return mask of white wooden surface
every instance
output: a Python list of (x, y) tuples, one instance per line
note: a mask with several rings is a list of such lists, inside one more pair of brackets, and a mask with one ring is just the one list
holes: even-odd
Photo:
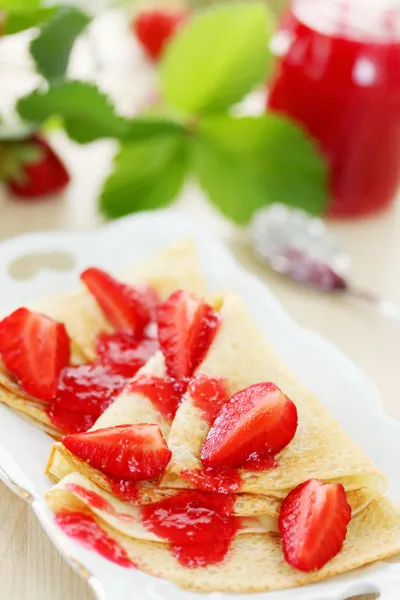
[[(400, 404), (399, 397), (400, 323), (392, 323), (366, 307), (346, 300), (321, 295), (298, 287), (264, 270), (251, 256), (241, 242), (234, 238), (230, 229), (198, 198), (180, 201), (182, 208), (194, 214), (231, 245), (233, 251), (246, 266), (264, 277), (291, 315), (300, 323), (320, 332), (344, 350), (364, 371), (378, 387), (385, 407), (391, 414), (400, 419)], [(0, 598), (6, 600), (87, 600), (92, 597), (87, 585), (61, 558), (42, 531), (27, 505), (0, 483)], [(0, 194), (0, 240), (32, 230), (54, 229), (87, 230), (98, 226), (101, 222), (96, 210), (96, 195), (113, 153), (113, 144), (99, 143), (86, 147), (80, 147), (70, 142), (60, 133), (55, 133), (52, 140), (65, 159), (73, 176), (73, 182), (63, 197), (39, 203), (20, 203)], [(360, 222), (332, 225), (343, 245), (353, 256), (352, 279), (359, 285), (377, 292), (386, 298), (400, 303), (400, 203), (381, 217)], [(123, 112), (134, 114), (145, 103), (154, 79), (154, 73), (145, 65), (120, 19), (112, 16), (100, 20), (96, 25), (95, 38), (103, 40), (107, 34), (107, 55), (101, 56), (102, 69), (98, 77), (102, 86), (112, 94)], [(35, 84), (26, 68), (26, 58), (23, 43), (15, 39), (0, 43), (0, 81), (1, 85), (0, 110), (7, 112), (12, 104), (12, 93), (19, 96)], [(85, 39), (78, 48), (73, 67), (76, 74), (86, 77), (92, 73), (93, 65), (88, 54), (88, 46)], [(375, 596), (363, 596), (362, 600), (371, 599)]]

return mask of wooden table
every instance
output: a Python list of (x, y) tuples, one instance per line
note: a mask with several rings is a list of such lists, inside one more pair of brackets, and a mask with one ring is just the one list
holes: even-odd
[[(368, 307), (343, 299), (329, 297), (300, 288), (264, 270), (238, 242), (234, 244), (225, 223), (208, 208), (200, 198), (193, 197), (189, 200), (180, 199), (181, 208), (194, 214), (218, 235), (230, 243), (235, 254), (249, 268), (264, 278), (289, 312), (298, 322), (319, 332), (336, 344), (354, 360), (379, 389), (386, 410), (400, 420), (399, 381), (398, 377), (400, 326), (380, 316)], [(40, 527), (33, 513), (24, 502), (12, 494), (4, 485), (0, 483), (0, 597), (6, 600), (87, 600), (93, 596), (86, 585), (62, 559)], [(102, 143), (86, 148), (77, 146), (58, 133), (53, 136), (54, 143), (65, 158), (73, 176), (73, 183), (64, 196), (55, 200), (29, 205), (15, 202), (4, 196), (0, 197), (0, 240), (29, 231), (49, 229), (87, 230), (98, 226), (100, 221), (96, 211), (96, 196), (104, 171), (108, 166), (113, 150), (112, 144)], [(400, 304), (400, 202), (390, 212), (378, 218), (354, 223), (331, 224), (341, 242), (353, 257), (352, 277), (355, 283)], [(108, 47), (107, 66), (104, 72), (104, 86), (111, 92), (126, 113), (137, 109), (144, 100), (153, 75), (138, 58), (137, 52), (130, 47), (130, 55), (126, 50), (126, 44), (132, 45), (118, 33)], [(25, 76), (22, 81), (16, 76), (13, 68), (0, 70), (2, 89), (14, 89), (17, 96), (33, 86), (34, 79)], [(0, 44), (0, 60), (3, 52), (23, 65), (25, 57), (23, 48), (14, 41), (5, 48)], [(79, 62), (80, 74), (90, 67), (82, 58), (83, 50)], [(121, 62), (121, 44), (125, 44), (125, 62)], [(3, 105), (12, 103), (8, 95), (0, 100)], [(129, 87), (134, 72), (137, 85)], [(358, 600), (368, 600), (377, 596), (362, 596)], [(107, 25), (101, 20), (99, 27), (101, 31)], [(107, 27), (112, 24), (108, 18)]]

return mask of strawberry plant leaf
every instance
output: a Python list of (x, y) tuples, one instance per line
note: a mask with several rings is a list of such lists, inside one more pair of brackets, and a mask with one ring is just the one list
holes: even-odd
[(245, 224), (256, 210), (268, 203), (261, 183), (254, 175), (251, 163), (247, 161), (241, 161), (238, 156), (218, 146), (210, 140), (199, 138), (193, 141), (192, 156), (193, 166), (201, 186), (208, 196), (210, 201), (228, 218), (239, 224)]
[(0, 0), (0, 10), (27, 10), (39, 8), (41, 4), (41, 0)]
[(80, 35), (90, 22), (91, 18), (79, 9), (72, 6), (61, 6), (48, 21), (42, 24), (40, 34), (30, 43), (30, 51), (38, 72), (42, 75), (50, 82), (54, 82), (58, 81), (64, 77), (67, 70), (70, 53), (76, 38)]
[(23, 10), (15, 10), (11, 11), (6, 14), (3, 29), (4, 35), (12, 35), (39, 25), (48, 20), (59, 10), (58, 7), (49, 7), (47, 8), (42, 8)]
[(215, 7), (194, 16), (177, 34), (168, 47), (161, 68), (161, 81), (164, 97), (168, 104), (179, 111), (190, 113), (207, 113), (226, 110), (230, 105), (239, 101), (257, 84), (263, 81), (267, 75), (270, 56), (268, 45), (269, 32), (272, 28), (272, 20), (266, 7), (257, 2), (237, 2)]
[(114, 169), (106, 181), (100, 197), (100, 210), (106, 217), (115, 218), (133, 212), (163, 207), (171, 203), (179, 192), (184, 182), (187, 169), (187, 140), (183, 135), (172, 133), (155, 138), (124, 143), (114, 161)]
[(299, 126), (280, 116), (270, 114), (258, 117), (235, 118), (226, 116), (206, 118), (199, 126), (198, 136), (193, 145), (193, 156), (194, 166), (202, 186), (209, 195), (210, 199), (226, 216), (241, 224), (247, 223), (254, 211), (264, 205), (277, 202), (301, 208), (312, 214), (319, 215), (323, 212), (328, 199), (327, 182), (327, 166), (322, 156), (311, 139)]
[(38, 126), (51, 120), (56, 119), (58, 123), (62, 122), (69, 136), (74, 140), (80, 143), (88, 143), (103, 138), (116, 138), (120, 140), (142, 140), (160, 136), (162, 134), (182, 133), (184, 129), (180, 123), (158, 116), (148, 116), (132, 119), (127, 119), (116, 114), (113, 106), (107, 96), (91, 83), (79, 81), (65, 81), (51, 86), (47, 91), (37, 90), (18, 101), (17, 110), (23, 119)]
[(155, 115), (153, 116), (145, 116), (128, 121), (126, 133), (124, 139), (129, 140), (144, 140), (166, 134), (177, 134), (182, 133), (186, 130), (181, 123)]
[(88, 143), (101, 138), (121, 138), (127, 134), (129, 122), (115, 113), (114, 108), (107, 96), (94, 85), (90, 83), (78, 81), (65, 81), (52, 86), (46, 91), (37, 90), (19, 100), (17, 104), (17, 111), (24, 120), (40, 125), (56, 115), (62, 118), (67, 132), (71, 138), (79, 143)]

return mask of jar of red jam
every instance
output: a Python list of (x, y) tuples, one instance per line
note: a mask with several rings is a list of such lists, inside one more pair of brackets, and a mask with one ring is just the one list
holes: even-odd
[(279, 30), (272, 39), (271, 47), (278, 60), (276, 70), (269, 87), (268, 109), (286, 114), (301, 123), (318, 142), (330, 165), (331, 179), (331, 201), (327, 213), (336, 217), (353, 217), (371, 214), (385, 209), (395, 197), (400, 181), (400, 0), (331, 0), (293, 0)]

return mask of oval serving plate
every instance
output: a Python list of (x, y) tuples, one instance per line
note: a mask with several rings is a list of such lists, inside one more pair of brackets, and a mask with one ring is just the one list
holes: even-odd
[[(214, 239), (192, 219), (175, 210), (144, 213), (115, 222), (93, 233), (54, 232), (28, 235), (3, 242), (0, 246), (0, 287), (2, 291), (1, 312), (5, 313), (29, 300), (76, 288), (79, 273), (86, 267), (94, 264), (112, 271), (123, 269), (161, 249), (181, 237), (190, 235), (196, 240), (209, 291), (232, 290), (243, 298), (259, 326), (291, 369), (329, 409), (354, 440), (358, 442), (388, 478), (390, 497), (400, 501), (400, 470), (394, 457), (400, 457), (400, 424), (384, 413), (375, 389), (351, 361), (322, 337), (295, 324), (265, 285), (238, 265), (221, 243)], [(12, 489), (31, 504), (45, 530), (69, 563), (88, 581), (99, 600), (202, 600), (208, 595), (181, 590), (171, 583), (134, 570), (126, 570), (111, 563), (66, 537), (54, 524), (53, 517), (44, 500), (44, 494), (51, 484), (42, 472), (52, 443), (50, 438), (4, 407), (0, 405), (0, 478)], [(340, 600), (362, 593), (380, 593), (380, 600), (398, 600), (400, 585), (400, 563), (392, 560), (381, 562), (320, 583), (294, 589), (250, 595), (208, 594), (210, 600)], [(9, 273), (10, 265), (28, 255), (52, 252), (69, 254), (75, 267), (69, 271), (42, 270), (29, 281), (14, 280)], [(26, 452), (28, 438), (30, 451)]]

